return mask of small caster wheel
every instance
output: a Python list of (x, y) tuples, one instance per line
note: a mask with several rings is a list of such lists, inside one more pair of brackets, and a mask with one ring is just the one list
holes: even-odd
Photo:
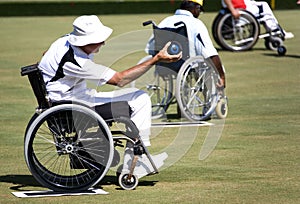
[(286, 53), (287, 49), (283, 46), (279, 46), (277, 50), (279, 56), (284, 56)]
[(217, 116), (219, 119), (223, 119), (227, 117), (228, 111), (228, 104), (227, 97), (223, 98), (221, 98), (217, 104), (216, 109), (215, 107), (215, 112)]
[(138, 184), (138, 178), (137, 176), (133, 174), (131, 177), (132, 178), (129, 178), (129, 174), (127, 172), (126, 174), (122, 173), (121, 173), (118, 179), (119, 183), (120, 186), (125, 190), (131, 190), (135, 189)]
[(279, 49), (278, 48), (282, 46), (283, 44), (283, 40), (281, 38), (277, 37), (273, 37), (269, 38), (269, 39), (265, 41), (265, 45), (267, 49), (275, 51)]

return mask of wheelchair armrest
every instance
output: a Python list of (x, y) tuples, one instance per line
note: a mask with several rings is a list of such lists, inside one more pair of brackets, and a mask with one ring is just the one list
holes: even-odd
[(21, 68), (21, 76), (23, 76), (28, 75), (34, 73), (38, 71), (38, 67), (37, 65), (39, 64), (31, 64), (33, 65), (29, 65)]

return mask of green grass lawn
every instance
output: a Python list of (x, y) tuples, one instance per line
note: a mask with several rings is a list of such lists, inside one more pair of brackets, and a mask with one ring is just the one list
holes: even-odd
[[(286, 41), (287, 55), (279, 58), (275, 52), (264, 49), (263, 40), (259, 40), (253, 50), (247, 52), (235, 53), (224, 51), (218, 51), (227, 71), (227, 94), (229, 98), (229, 114), (224, 127), (221, 138), (212, 154), (204, 160), (199, 160), (199, 153), (209, 127), (201, 127), (195, 140), (192, 145), (178, 161), (158, 174), (140, 179), (139, 185), (135, 191), (120, 190), (116, 183), (114, 172), (110, 172), (107, 176), (97, 187), (109, 192), (109, 195), (75, 196), (21, 199), (14, 197), (10, 192), (26, 190), (43, 190), (44, 188), (35, 181), (28, 170), (24, 160), (23, 151), (23, 138), (24, 130), (36, 106), (36, 102), (29, 84), (27, 78), (20, 76), (20, 67), (39, 61), (42, 54), (57, 37), (71, 31), (71, 24), (75, 17), (18, 17), (0, 18), (1, 31), (0, 72), (0, 112), (1, 116), (0, 131), (1, 168), (0, 173), (0, 203), (157, 203), (288, 203), (300, 203), (300, 139), (299, 135), (300, 123), (300, 87), (299, 83), (300, 73), (299, 69), (300, 59), (300, 29), (298, 20), (299, 10), (290, 11), (276, 11), (275, 14), (285, 30), (294, 32), (295, 38)], [(141, 24), (144, 20), (152, 19), (158, 22), (167, 15), (110, 15), (100, 16), (102, 21), (114, 29), (111, 42), (116, 42), (131, 31), (145, 32)], [(135, 52), (120, 56), (112, 56), (117, 52), (109, 50), (109, 40), (106, 47), (99, 53), (116, 58), (112, 66), (117, 69), (123, 69), (135, 64), (143, 55), (142, 51), (143, 47), (138, 47)], [(151, 152), (159, 151), (168, 146), (181, 129), (177, 128), (164, 128), (152, 141)], [(216, 13), (206, 13), (200, 17), (208, 27), (209, 31)], [(119, 49), (125, 49), (121, 43)]]

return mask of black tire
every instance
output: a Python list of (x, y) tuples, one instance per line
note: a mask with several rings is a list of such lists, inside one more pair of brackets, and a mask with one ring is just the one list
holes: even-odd
[(225, 14), (229, 12), (230, 11), (228, 11), (225, 9), (221, 9), (218, 14), (214, 19), (212, 25), (212, 31), (213, 37), (216, 43), (221, 47), (222, 47), (222, 45), (219, 40), (217, 33), (218, 23), (219, 25), (220, 20), (224, 15)]
[(24, 143), (25, 141), (26, 135), (28, 131), (29, 128), (33, 122), (39, 115), (40, 114), (35, 113), (30, 119), (25, 130), (24, 139)]
[(138, 183), (138, 178), (137, 176), (133, 174), (129, 180), (129, 174), (127, 174), (121, 173), (118, 178), (118, 181), (121, 188), (122, 186), (122, 189), (127, 190), (133, 190), (137, 187)]
[(105, 121), (94, 111), (88, 108), (79, 105), (66, 104), (53, 107), (40, 114), (32, 123), (28, 129), (25, 139), (25, 145), (24, 152), (27, 165), (34, 178), (42, 185), (54, 191), (77, 192), (88, 189), (98, 183), (106, 174), (112, 162), (114, 150), (112, 135)]
[(277, 50), (279, 56), (284, 56), (286, 53), (287, 49), (283, 46), (279, 46)]

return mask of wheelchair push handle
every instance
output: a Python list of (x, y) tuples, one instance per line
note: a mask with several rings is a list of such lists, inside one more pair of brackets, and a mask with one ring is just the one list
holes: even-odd
[(154, 26), (152, 27), (157, 27), (157, 26), (154, 21), (150, 20), (143, 22), (143, 26), (147, 26), (151, 24)]
[(184, 27), (185, 25), (186, 24), (182, 21), (180, 21), (173, 24), (175, 25), (173, 26), (177, 27), (182, 24)]
[[(143, 22), (143, 26), (147, 26), (151, 24), (152, 24), (152, 25), (154, 29), (157, 28), (158, 28), (158, 27), (154, 21), (150, 20)], [(185, 23), (182, 21), (181, 21), (174, 23), (174, 26), (177, 27), (181, 25), (185, 26)]]

